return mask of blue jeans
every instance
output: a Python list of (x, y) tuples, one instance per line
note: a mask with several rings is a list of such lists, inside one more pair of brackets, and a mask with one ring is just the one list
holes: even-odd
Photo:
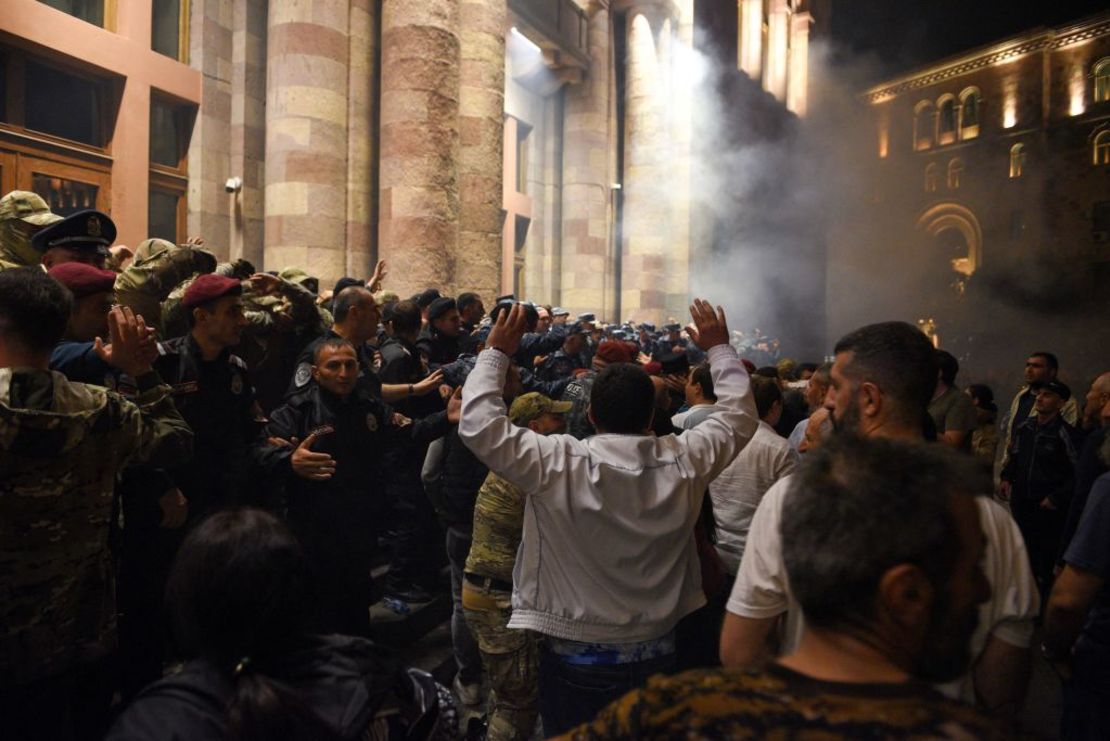
[(482, 678), (482, 662), (478, 645), (466, 621), (462, 603), (462, 586), (464, 578), (464, 569), (472, 541), (471, 534), (450, 525), (447, 530), (446, 539), (446, 548), (450, 565), (453, 608), (451, 623), (452, 642), (460, 681), (464, 684), (480, 683)]
[(546, 646), (541, 651), (539, 681), (539, 707), (545, 737), (564, 734), (579, 725), (591, 720), (605, 707), (631, 690), (644, 686), (650, 675), (672, 673), (676, 667), (676, 658), (674, 654), (632, 663), (608, 665), (570, 665)]

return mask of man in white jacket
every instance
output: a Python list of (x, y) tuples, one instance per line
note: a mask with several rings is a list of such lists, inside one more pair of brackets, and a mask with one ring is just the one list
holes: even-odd
[(523, 537), (514, 572), (513, 613), (509, 628), (534, 630), (548, 637), (540, 665), (540, 711), (546, 736), (561, 733), (593, 717), (597, 711), (653, 674), (674, 668), (674, 627), (680, 619), (704, 604), (693, 532), (707, 484), (728, 465), (756, 431), (758, 420), (746, 371), (729, 342), (724, 312), (696, 299), (692, 308), (691, 338), (708, 353), (718, 407), (704, 422), (681, 436), (651, 436), (654, 389), (644, 370), (632, 364), (612, 364), (600, 374), (591, 392), (589, 416), (599, 434), (580, 441), (568, 435), (543, 436), (510, 423), (499, 389), (525, 329), (525, 315), (520, 305), (500, 315), (464, 388), (459, 437), (485, 465), (521, 489), (527, 496)]

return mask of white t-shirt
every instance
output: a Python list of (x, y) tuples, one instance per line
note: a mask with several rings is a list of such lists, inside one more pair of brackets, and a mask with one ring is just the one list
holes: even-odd
[[(1039, 594), (1032, 576), (1024, 543), (1019, 530), (1009, 513), (989, 498), (976, 497), (981, 523), (987, 542), (983, 568), (991, 587), (992, 597), (980, 607), (979, 625), (971, 640), (971, 656), (978, 658), (991, 634), (1007, 643), (1022, 648), (1029, 646), (1033, 632), (1033, 622), (1039, 611)], [(774, 617), (788, 611), (782, 646), (782, 655), (791, 654), (797, 647), (804, 625), (801, 611), (791, 591), (782, 555), (780, 530), (782, 509), (792, 476), (787, 476), (776, 483), (765, 495), (752, 521), (743, 558), (727, 604), (728, 611), (739, 616), (758, 619)], [(948, 696), (973, 699), (970, 677), (966, 676), (940, 688)]]

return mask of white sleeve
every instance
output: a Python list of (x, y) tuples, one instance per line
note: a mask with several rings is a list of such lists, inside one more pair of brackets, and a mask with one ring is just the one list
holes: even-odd
[(1031, 644), (1035, 621), (1040, 609), (1039, 592), (1032, 574), (1025, 545), (1017, 524), (1005, 509), (985, 496), (976, 499), (979, 508), (982, 527), (989, 544), (983, 568), (993, 590), (989, 606), (990, 634), (1011, 645), (1024, 649)]
[(708, 480), (714, 480), (725, 467), (729, 465), (744, 446), (750, 441), (758, 426), (758, 417), (750, 385), (750, 379), (734, 348), (726, 343), (710, 348), (708, 356), (714, 389), (717, 400), (712, 410), (703, 421), (677, 438), (696, 474)]
[(461, 414), (458, 430), (459, 438), (483, 464), (506, 480), (530, 493), (545, 488), (553, 474), (565, 470), (567, 462), (566, 450), (578, 442), (568, 435), (540, 435), (527, 428), (513, 425), (509, 419), (503, 397), (504, 380), (512, 361), (501, 352), (489, 348), (480, 354), (464, 385)]
[(764, 496), (753, 517), (739, 570), (727, 604), (728, 612), (744, 617), (757, 618), (773, 617), (786, 611), (789, 606), (789, 594), (786, 570), (782, 555), (780, 525), (782, 503), (789, 486), (790, 476), (777, 482)]

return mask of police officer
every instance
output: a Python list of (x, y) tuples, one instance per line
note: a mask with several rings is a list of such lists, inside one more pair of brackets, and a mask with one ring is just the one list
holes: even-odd
[(571, 327), (561, 348), (548, 356), (537, 370), (535, 376), (542, 381), (554, 381), (562, 379), (569, 379), (576, 369), (587, 367), (582, 358), (586, 343), (586, 336), (584, 328), (577, 323)]
[[(63, 375), (47, 371), (51, 351), (60, 338), (71, 316), (71, 294), (37, 267), (0, 272), (0, 580), (6, 596), (0, 603), (0, 711), (5, 739), (73, 738), (76, 731), (93, 738), (100, 735), (113, 685), (102, 677), (86, 680), (105, 655), (103, 640), (111, 632), (112, 612), (107, 580), (109, 523), (117, 471), (128, 462), (142, 461), (157, 464), (189, 459), (193, 435), (170, 400), (169, 391), (141, 354), (136, 317), (126, 308), (113, 309), (109, 327), (113, 354), (124, 370), (136, 380), (141, 392), (134, 403), (100, 387), (69, 382)], [(82, 696), (80, 716), (73, 699)]]
[(40, 263), (42, 256), (31, 244), (32, 237), (40, 230), (62, 220), (61, 216), (52, 213), (44, 200), (35, 193), (27, 191), (12, 191), (0, 199), (0, 270), (36, 265)]
[(41, 255), (41, 263), (48, 270), (56, 265), (71, 261), (84, 262), (104, 270), (110, 253), (108, 249), (116, 239), (116, 227), (109, 216), (96, 210), (82, 210), (40, 229), (31, 239), (31, 247)]
[(427, 312), (428, 324), (424, 328), (416, 342), (416, 346), (425, 357), (430, 368), (435, 369), (455, 361), (458, 357), (460, 350), (459, 340), (462, 329), (462, 323), (455, 299), (448, 297), (441, 297), (434, 300), (430, 305)]

